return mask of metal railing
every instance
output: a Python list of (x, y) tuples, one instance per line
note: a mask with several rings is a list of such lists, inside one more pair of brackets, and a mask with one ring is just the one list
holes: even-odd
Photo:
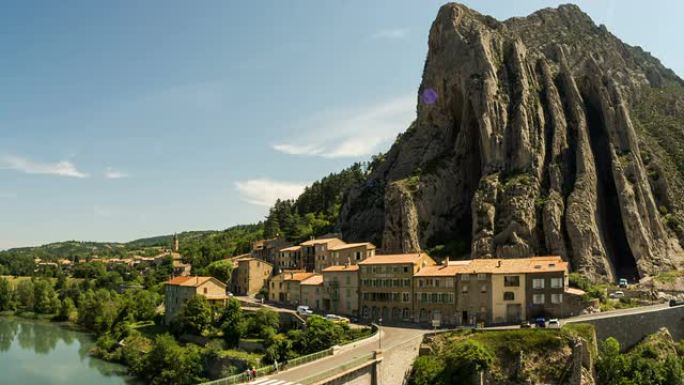
[[(285, 370), (329, 356), (333, 354), (333, 347), (325, 350), (307, 355), (298, 357), (291, 359), (284, 363), (279, 363), (279, 370)], [(205, 382), (199, 385), (233, 385), (247, 382), (250, 380), (250, 376), (246, 373), (241, 373), (235, 375), (211, 381)], [(261, 377), (275, 372), (275, 365), (269, 365), (256, 369), (256, 378)]]
[(323, 380), (331, 378), (338, 374), (343, 373), (353, 368), (358, 367), (375, 359), (374, 353), (370, 353), (352, 360), (345, 363), (339, 366), (317, 373), (302, 380), (297, 382), (298, 384), (305, 385), (311, 385), (319, 382)]

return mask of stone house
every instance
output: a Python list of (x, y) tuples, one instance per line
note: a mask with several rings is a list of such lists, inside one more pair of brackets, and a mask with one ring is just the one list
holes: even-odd
[(289, 269), (303, 269), (304, 267), (303, 262), (301, 257), (301, 253), (302, 247), (298, 245), (284, 248), (279, 251), (276, 257), (275, 264), (274, 268), (281, 271)]
[(324, 288), (323, 301), (322, 306), (324, 311), (339, 314), (354, 316), (358, 316), (359, 302), (359, 265), (347, 264), (345, 265), (337, 265), (328, 267), (322, 270)]
[(326, 259), (329, 248), (344, 244), (346, 243), (337, 237), (332, 237), (330, 238), (324, 238), (314, 239), (300, 243), (301, 248), (301, 256), (303, 264), (303, 268), (307, 271), (315, 271), (320, 272), (320, 268)]
[(413, 318), (414, 322), (426, 323), (437, 319), (443, 325), (455, 325), (459, 324), (459, 315), (457, 314), (456, 301), (457, 294), (456, 281), (457, 274), (467, 265), (469, 261), (447, 261), (438, 265), (426, 266), (415, 274), (413, 278), (413, 285), (414, 311)]
[(252, 257), (245, 257), (234, 261), (235, 265), (231, 277), (231, 289), (234, 294), (239, 295), (252, 295), (256, 294), (268, 285), (268, 280), (272, 274), (273, 266), (268, 262)]
[(228, 297), (226, 292), (227, 287), (224, 283), (213, 277), (199, 276), (190, 276), (186, 277), (176, 277), (171, 279), (165, 283), (165, 298), (164, 302), (165, 308), (165, 324), (169, 324), (181, 311), (186, 301), (196, 295), (204, 296), (208, 301), (214, 305), (225, 306)]
[(376, 247), (372, 243), (366, 242), (364, 243), (354, 243), (350, 244), (346, 243), (340, 243), (328, 246), (327, 248), (327, 253), (323, 254), (320, 258), (315, 261), (315, 271), (319, 272), (328, 267), (337, 265), (352, 264), (356, 264), (375, 254)]
[(411, 321), (413, 311), (413, 276), (427, 266), (435, 265), (435, 261), (425, 253), (413, 253), (409, 254), (375, 255), (360, 262), (359, 277), (361, 294), (360, 301), (361, 317), (365, 319), (376, 320), (381, 318), (385, 321)]
[(319, 274), (314, 274), (300, 282), (300, 305), (307, 305), (313, 309), (322, 310), (323, 284), (323, 276)]
[(283, 239), (275, 238), (271, 239), (260, 240), (253, 242), (252, 245), (250, 254), (254, 257), (265, 261), (271, 263), (272, 265), (276, 265), (275, 261), (281, 249), (289, 246), (289, 243)]

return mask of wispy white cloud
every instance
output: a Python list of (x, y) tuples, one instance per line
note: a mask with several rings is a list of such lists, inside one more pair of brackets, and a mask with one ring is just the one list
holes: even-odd
[(70, 161), (66, 160), (50, 163), (36, 161), (23, 157), (9, 155), (0, 158), (0, 169), (9, 169), (19, 171), (28, 174), (34, 174), (51, 175), (67, 177), (82, 178), (88, 177), (88, 174), (79, 171), (75, 165)]
[(235, 183), (236, 190), (238, 191), (242, 200), (255, 205), (270, 207), (275, 203), (277, 199), (294, 199), (302, 193), (308, 183), (303, 183), (279, 181), (266, 178), (252, 179), (244, 181), (239, 181)]
[(379, 30), (370, 36), (374, 39), (402, 39), (408, 36), (411, 30), (407, 28), (395, 28), (393, 29), (387, 29)]
[(333, 110), (315, 115), (301, 125), (304, 127), (304, 135), (297, 136), (285, 142), (273, 144), (272, 148), (285, 154), (304, 156), (318, 156), (328, 158), (359, 157), (376, 153), (381, 150), (381, 146), (389, 143), (395, 138), (397, 134), (404, 131), (415, 117), (415, 96), (411, 94), (395, 98), (368, 106), (342, 110)]
[(104, 176), (108, 179), (115, 179), (128, 178), (129, 176), (130, 175), (126, 173), (121, 171), (116, 170), (110, 167), (108, 167), (105, 172)]

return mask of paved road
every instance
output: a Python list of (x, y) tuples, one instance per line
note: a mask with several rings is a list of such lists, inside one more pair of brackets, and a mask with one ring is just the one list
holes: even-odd
[(598, 313), (589, 314), (581, 315), (570, 318), (564, 320), (565, 323), (570, 322), (580, 322), (588, 320), (610, 318), (625, 315), (638, 314), (659, 311), (670, 307), (668, 303), (662, 303), (660, 304), (624, 309), (615, 310)]
[[(363, 342), (355, 348), (350, 350), (344, 351), (335, 355), (305, 364), (286, 371), (268, 376), (271, 381), (275, 380), (296, 383), (308, 377), (340, 366), (351, 361), (369, 354), (379, 349), (379, 343), (378, 339), (371, 339), (371, 341)], [(412, 329), (383, 326), (381, 329), (382, 351), (390, 350), (394, 346), (415, 338), (418, 338), (429, 331), (418, 329)]]

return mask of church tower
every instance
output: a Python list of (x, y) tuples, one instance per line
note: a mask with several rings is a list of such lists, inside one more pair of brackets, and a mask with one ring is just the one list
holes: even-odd
[(179, 240), (177, 234), (174, 233), (173, 240), (173, 244), (172, 251), (177, 253), (178, 251), (179, 253)]

